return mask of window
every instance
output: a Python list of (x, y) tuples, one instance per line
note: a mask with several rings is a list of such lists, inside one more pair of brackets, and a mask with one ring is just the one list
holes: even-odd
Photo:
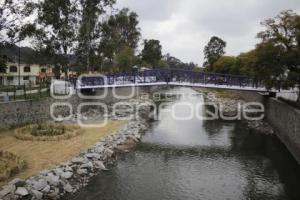
[(18, 72), (18, 70), (16, 66), (10, 66), (9, 71), (15, 73), (13, 72)]
[(24, 68), (24, 72), (31, 72), (31, 70), (30, 66), (25, 66)]
[(7, 77), (7, 81), (13, 81), (14, 79), (14, 77)]
[(42, 73), (46, 73), (46, 69), (44, 68), (42, 68), (41, 71)]
[(29, 77), (28, 76), (24, 76), (23, 79), (24, 81), (28, 81), (29, 79)]

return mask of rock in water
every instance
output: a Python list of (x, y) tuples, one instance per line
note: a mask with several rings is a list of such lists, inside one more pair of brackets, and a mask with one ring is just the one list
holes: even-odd
[(22, 187), (18, 187), (15, 193), (16, 194), (22, 196), (27, 196), (29, 194), (26, 188)]
[(40, 179), (32, 184), (34, 185), (32, 186), (34, 190), (41, 191), (42, 190), (48, 185), (46, 180), (42, 179)]
[(31, 193), (33, 197), (36, 197), (34, 198), (39, 200), (43, 198), (43, 193), (40, 192), (36, 190), (31, 190)]
[(74, 158), (70, 161), (74, 164), (84, 164), (86, 162), (84, 158), (78, 157)]
[(48, 193), (50, 191), (51, 187), (48, 185), (41, 191), (44, 193)]
[(73, 188), (70, 184), (66, 184), (64, 187), (64, 190), (69, 193), (73, 192)]
[(86, 174), (87, 174), (87, 169), (78, 169), (77, 172), (77, 174), (81, 175)]
[(70, 179), (73, 175), (73, 173), (68, 171), (69, 172), (65, 172), (61, 174), (61, 177), (65, 179)]
[(93, 166), (92, 162), (88, 162), (88, 163), (83, 164), (78, 168), (85, 169), (92, 169), (93, 167)]
[(95, 161), (95, 163), (94, 163), (96, 168), (102, 170), (106, 170), (104, 171), (108, 170), (105, 166), (102, 161)]
[(59, 181), (59, 176), (56, 176), (52, 174), (49, 174), (46, 178), (46, 179), (50, 185), (57, 186), (58, 185), (60, 180)]
[(7, 185), (9, 186), (5, 186), (4, 185), (3, 190), (0, 191), (0, 199), (6, 196), (6, 195), (14, 193), (15, 189), (16, 189), (15, 185)]
[(107, 157), (111, 157), (112, 156), (114, 152), (111, 150), (107, 148), (106, 148), (104, 152), (104, 153)]
[(11, 185), (15, 185), (17, 187), (24, 187), (26, 184), (27, 183), (23, 180), (19, 178), (16, 178), (12, 180), (9, 184)]
[(50, 199), (58, 199), (59, 197), (59, 191), (56, 187), (53, 192), (49, 193), (48, 196)]

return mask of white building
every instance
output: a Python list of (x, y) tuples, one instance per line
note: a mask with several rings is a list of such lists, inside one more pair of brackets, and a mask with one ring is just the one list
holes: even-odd
[[(50, 80), (54, 77), (53, 68), (53, 67), (49, 65), (29, 64), (20, 64), (20, 66), (16, 63), (7, 63), (7, 66), (6, 73), (0, 73), (0, 85), (29, 85), (29, 84), (34, 85), (38, 84), (39, 82), (47, 79)], [(20, 81), (19, 79), (20, 76)]]

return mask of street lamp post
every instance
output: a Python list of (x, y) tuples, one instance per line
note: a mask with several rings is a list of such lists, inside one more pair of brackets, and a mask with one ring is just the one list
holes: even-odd
[(20, 47), (21, 49), (20, 44), (20, 37), (19, 39), (19, 43), (18, 58), (18, 69), (19, 67), (18, 74), (18, 85), (20, 86), (21, 85), (20, 81), (21, 73), (20, 58), (21, 54)]

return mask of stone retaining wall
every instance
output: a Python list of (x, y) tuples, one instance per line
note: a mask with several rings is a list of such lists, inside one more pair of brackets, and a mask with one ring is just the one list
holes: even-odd
[[(48, 98), (44, 98), (36, 100), (29, 100), (19, 101), (4, 103), (0, 103), (0, 128), (9, 128), (37, 122), (38, 121), (46, 121), (50, 119), (50, 107), (53, 103), (58, 102), (65, 102), (63, 101), (59, 101), (53, 99), (49, 97)], [(72, 97), (66, 101), (75, 106), (78, 102), (78, 99), (76, 97)], [(59, 113), (68, 113), (68, 107), (60, 107)]]
[[(100, 102), (109, 105), (119, 101), (126, 101), (133, 97), (139, 96), (143, 94), (150, 94), (154, 92), (158, 91), (163, 88), (159, 86), (153, 86), (149, 87), (128, 87), (112, 89), (111, 88), (107, 90), (107, 94), (105, 97), (96, 99), (89, 99), (79, 98), (77, 94), (65, 100), (56, 100), (52, 98), (46, 98), (35, 100), (18, 101), (5, 103), (0, 103), (0, 128), (9, 128), (34, 123), (38, 121), (46, 121), (51, 119), (50, 112), (50, 108), (53, 103), (57, 103), (62, 102), (71, 104), (73, 109), (73, 114), (76, 113), (79, 104), (83, 102)], [(69, 111), (69, 107), (63, 106), (65, 107), (59, 107), (59, 109), (54, 109), (58, 112), (63, 115), (68, 115)], [(95, 95), (101, 96), (104, 92), (100, 89), (97, 89)], [(88, 109), (88, 106), (83, 108), (82, 112), (86, 111), (83, 109)]]

